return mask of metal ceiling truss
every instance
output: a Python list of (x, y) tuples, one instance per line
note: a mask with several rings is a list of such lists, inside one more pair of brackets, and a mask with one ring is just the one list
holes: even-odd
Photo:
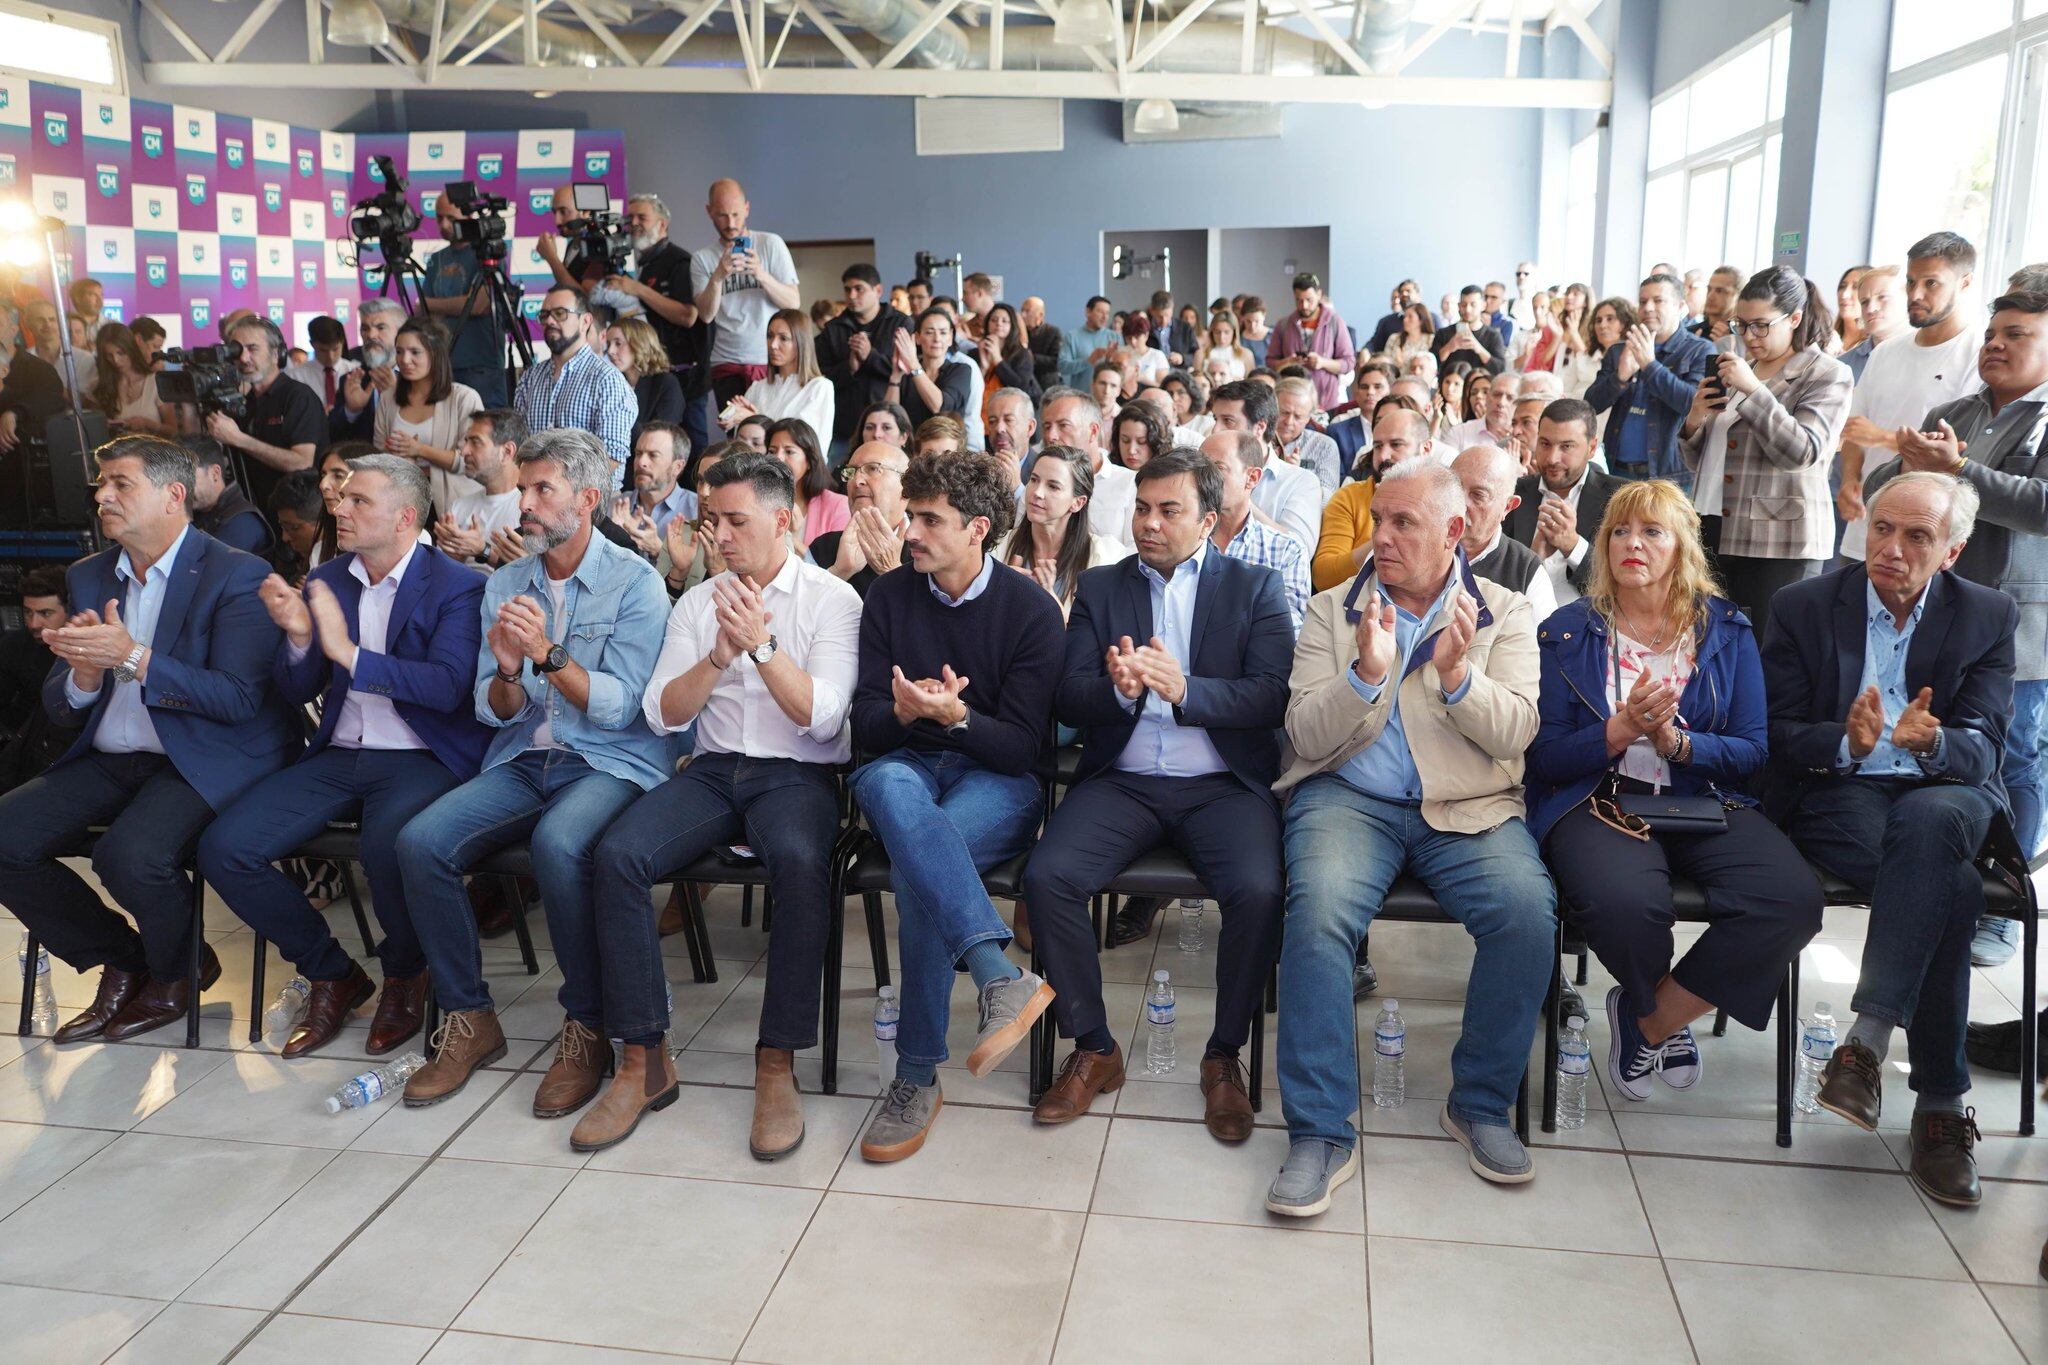
[[(285, 0), (259, 0), (218, 51), (208, 52), (159, 0), (138, 0), (184, 56), (143, 62), (145, 78), (161, 85), (352, 89), (623, 93), (652, 92), (994, 97), (1559, 108), (1604, 108), (1610, 99), (1612, 55), (1588, 19), (1601, 0), (1509, 0), (1503, 17), (1499, 0), (1449, 0), (1430, 23), (1412, 22), (1413, 0), (1107, 0), (1116, 21), (1115, 40), (1088, 47), (1055, 43), (1052, 23), (1063, 0), (374, 0), (390, 21), (391, 39), (369, 60), (331, 61), (322, 0), (304, 0), (305, 62), (253, 61), (243, 55)], [(1505, 34), (1500, 74), (1408, 75), (1406, 70), (1453, 29)], [(1521, 38), (1571, 33), (1602, 74), (1590, 79), (1523, 75)]]

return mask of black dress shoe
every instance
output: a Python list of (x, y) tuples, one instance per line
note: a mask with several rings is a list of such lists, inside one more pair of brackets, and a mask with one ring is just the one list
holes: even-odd
[(1881, 1111), (1880, 1063), (1871, 1050), (1858, 1041), (1851, 1039), (1837, 1048), (1826, 1066), (1816, 1099), (1821, 1107), (1868, 1131), (1875, 1132)]
[(1909, 1170), (1916, 1185), (1931, 1198), (1948, 1205), (1969, 1207), (1979, 1204), (1981, 1195), (1972, 1149), (1980, 1134), (1974, 1119), (1974, 1108), (1961, 1113), (1937, 1112), (1915, 1112), (1911, 1126), (1912, 1161)]
[(129, 972), (110, 965), (103, 967), (94, 1001), (87, 1009), (57, 1029), (52, 1040), (60, 1044), (97, 1038), (103, 1034), (107, 1026), (149, 982), (147, 971)]
[[(1967, 1026), (1965, 1044), (1966, 1058), (1973, 1069), (2017, 1075), (2021, 1068), (2021, 1026), (2018, 1020), (1995, 1024), (1971, 1023)], [(2048, 1013), (2037, 1015), (2036, 1080), (2048, 1080)]]
[(1150, 935), (1154, 920), (1165, 903), (1165, 898), (1153, 896), (1130, 896), (1125, 898), (1111, 924), (1110, 947), (1118, 947), (1141, 941)]

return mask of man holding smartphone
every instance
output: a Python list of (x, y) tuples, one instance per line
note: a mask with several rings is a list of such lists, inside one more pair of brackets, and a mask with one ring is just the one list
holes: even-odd
[(718, 235), (718, 244), (692, 254), (691, 280), (699, 316), (709, 320), (714, 328), (709, 357), (713, 409), (721, 408), (755, 380), (767, 378), (766, 323), (777, 309), (802, 307), (793, 261), (784, 241), (776, 234), (749, 230), (750, 204), (737, 180), (721, 179), (710, 187), (706, 211)]

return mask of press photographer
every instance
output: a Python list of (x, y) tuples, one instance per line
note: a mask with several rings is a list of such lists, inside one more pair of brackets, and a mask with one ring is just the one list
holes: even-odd
[(312, 466), (328, 443), (327, 421), (318, 396), (310, 388), (283, 374), (280, 367), (285, 348), (280, 330), (265, 318), (252, 316), (235, 323), (228, 339), (242, 348), (234, 360), (243, 382), (246, 408), (238, 420), (217, 409), (204, 417), (205, 433), (242, 455), (249, 499), (257, 505), (264, 505), (283, 474)]
[(639, 302), (668, 355), (676, 365), (701, 362), (705, 329), (698, 325), (699, 316), (691, 286), (689, 253), (669, 240), (671, 214), (662, 200), (656, 195), (635, 195), (627, 199), (624, 223), (638, 266), (637, 278), (618, 271), (606, 277), (605, 285)]
[(494, 251), (502, 261), (504, 244), (503, 199), (481, 200), (482, 215), (460, 202), (455, 185), (436, 197), (435, 214), (438, 231), (446, 245), (432, 256), (422, 287), (421, 307), (451, 330), (450, 356), (455, 381), (476, 390), (485, 407), (503, 407), (506, 400), (506, 380), (501, 336), (492, 316), (491, 289), (476, 287), (483, 268), (479, 247)]
[(555, 277), (555, 287), (570, 288), (583, 295), (616, 269), (600, 251), (593, 251), (584, 239), (586, 216), (577, 207), (574, 186), (564, 184), (554, 191), (551, 212), (555, 227), (554, 234), (542, 234), (536, 241), (536, 251)]

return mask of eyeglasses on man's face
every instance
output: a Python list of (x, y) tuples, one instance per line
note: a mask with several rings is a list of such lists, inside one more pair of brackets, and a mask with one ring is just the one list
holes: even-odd
[(551, 320), (560, 323), (565, 323), (570, 319), (581, 315), (581, 310), (569, 307), (558, 307), (551, 309), (542, 309), (539, 316), (545, 320)]

